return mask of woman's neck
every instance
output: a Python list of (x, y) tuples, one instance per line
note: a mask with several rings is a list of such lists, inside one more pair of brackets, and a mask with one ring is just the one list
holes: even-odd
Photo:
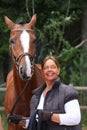
[(50, 90), (52, 88), (54, 81), (48, 82), (50, 81), (46, 81), (46, 89)]

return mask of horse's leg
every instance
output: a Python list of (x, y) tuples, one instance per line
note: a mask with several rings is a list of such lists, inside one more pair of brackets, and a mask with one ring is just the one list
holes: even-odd
[[(4, 102), (5, 109), (6, 117), (9, 113), (10, 115), (11, 110), (16, 98), (16, 95), (14, 85), (13, 76), (13, 72), (12, 71), (8, 74), (6, 84), (6, 90)], [(8, 130), (17, 130), (16, 127), (17, 126), (12, 123), (9, 123), (8, 126)]]
[[(10, 114), (12, 108), (14, 103), (15, 102), (17, 97), (14, 84), (13, 76), (13, 72), (12, 71), (8, 74), (6, 84), (6, 91), (4, 103), (6, 116), (9, 114)], [(12, 123), (8, 123), (8, 130), (24, 130), (22, 127), (16, 124)], [(19, 110), (19, 114), (21, 112), (22, 114), (21, 110), (21, 106), (19, 109), (15, 109), (17, 110), (13, 112), (15, 113), (16, 111), (18, 113)]]
[(5, 97), (4, 103), (6, 115), (9, 114), (16, 99), (15, 89), (13, 83), (9, 82), (9, 84), (7, 85)]
[(0, 130), (4, 130), (2, 120), (1, 115), (0, 118)]

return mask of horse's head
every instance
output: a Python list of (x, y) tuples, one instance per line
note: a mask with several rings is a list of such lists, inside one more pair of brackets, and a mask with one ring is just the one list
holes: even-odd
[(34, 66), (35, 50), (35, 38), (36, 40), (35, 34), (33, 28), (34, 30), (34, 26), (36, 22), (36, 15), (33, 15), (33, 16), (30, 22), (28, 23), (22, 24), (24, 23), (18, 24), (17, 24), (13, 22), (6, 16), (5, 17), (5, 21), (7, 25), (11, 32), (10, 35), (10, 39), (9, 41), (11, 53), (13, 59), (14, 65), (15, 65), (17, 70), (18, 70), (20, 77), (25, 80), (31, 78), (33, 74)]

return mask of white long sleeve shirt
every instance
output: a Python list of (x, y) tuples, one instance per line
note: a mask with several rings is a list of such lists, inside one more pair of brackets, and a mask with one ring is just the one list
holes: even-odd
[[(68, 125), (66, 126), (70, 125), (68, 126), (72, 125), (76, 125), (79, 124), (81, 119), (81, 115), (79, 103), (77, 99), (73, 99), (75, 100), (72, 100), (68, 102), (64, 105), (65, 113), (64, 114), (60, 114), (59, 112), (60, 121), (60, 125)], [(39, 104), (37, 108), (38, 109), (43, 109), (44, 99), (43, 94), (42, 94), (40, 99)]]
[(64, 105), (65, 111), (67, 113), (61, 114), (59, 114), (60, 118), (60, 125), (68, 125), (66, 126), (70, 125), (68, 126), (72, 125), (76, 125), (80, 123), (81, 118), (81, 114), (78, 100), (76, 99), (73, 100), (68, 102)]

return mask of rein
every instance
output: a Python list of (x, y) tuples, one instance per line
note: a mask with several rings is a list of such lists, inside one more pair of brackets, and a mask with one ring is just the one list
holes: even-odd
[[(25, 90), (29, 82), (29, 80), (28, 80), (25, 85), (21, 92), (18, 96), (16, 100), (15, 101), (14, 106), (13, 104), (11, 111), (9, 112), (11, 113), (7, 115), (7, 119), (8, 123), (10, 123), (12, 119), (13, 121), (14, 119), (15, 118), (11, 119), (13, 118), (11, 117), (15, 115), (13, 113), (16, 106), (21, 96)], [(16, 119), (17, 119), (17, 118), (16, 117)], [(22, 119), (22, 118), (21, 117), (21, 119)]]
[(30, 80), (28, 80), (25, 85), (24, 87), (18, 96), (13, 106), (9, 115), (13, 115), (14, 110), (21, 96), (27, 87), (28, 84)]

